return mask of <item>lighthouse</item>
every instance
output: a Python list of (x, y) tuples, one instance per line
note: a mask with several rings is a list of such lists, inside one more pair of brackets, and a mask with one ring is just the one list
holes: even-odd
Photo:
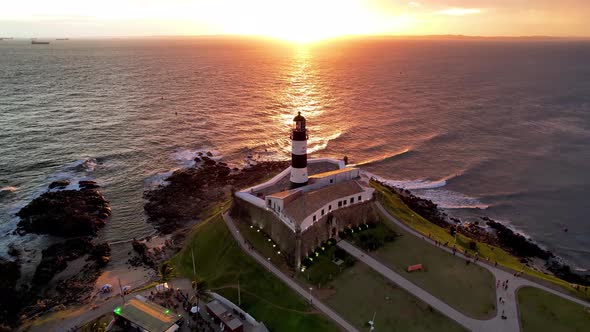
[(293, 127), (291, 135), (292, 143), (292, 159), (290, 179), (291, 188), (297, 188), (305, 185), (308, 183), (307, 162), (307, 141), (308, 137), (306, 127), (306, 121), (299, 111), (298, 115), (293, 118)]

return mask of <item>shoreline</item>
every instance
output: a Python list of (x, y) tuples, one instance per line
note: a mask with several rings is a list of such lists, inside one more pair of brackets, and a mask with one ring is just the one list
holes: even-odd
[(507, 226), (486, 216), (479, 217), (486, 227), (482, 227), (480, 223), (464, 222), (458, 218), (452, 217), (430, 200), (414, 195), (411, 190), (395, 187), (373, 178), (371, 180), (394, 193), (413, 211), (432, 224), (438, 226), (452, 234), (455, 232), (464, 236), (468, 239), (503, 249), (526, 266), (539, 272), (551, 275), (566, 282), (587, 287), (590, 286), (590, 275), (578, 273), (560, 258), (548, 250), (543, 249), (532, 240), (513, 230)]
[[(129, 250), (113, 250), (113, 262), (102, 269), (93, 282), (85, 287), (92, 288), (91, 297), (77, 299), (81, 303), (90, 304), (115, 296), (117, 291), (98, 296), (96, 291), (101, 285), (107, 283), (117, 287), (119, 277), (123, 286), (131, 286), (132, 290), (157, 280), (158, 266), (183, 247), (186, 236), (193, 227), (219, 203), (226, 201), (233, 191), (251, 186), (261, 182), (266, 178), (279, 173), (288, 165), (289, 161), (260, 161), (249, 165), (241, 169), (230, 169), (225, 163), (214, 160), (204, 153), (195, 159), (194, 165), (175, 170), (165, 179), (164, 184), (148, 189), (144, 192), (146, 221), (153, 224), (156, 228), (152, 234), (139, 239), (133, 239), (111, 243), (113, 247), (126, 248), (131, 243)], [(433, 224), (445, 228), (456, 227), (456, 231), (465, 236), (506, 249), (499, 239), (489, 240), (490, 232), (479, 225), (471, 225), (467, 227), (457, 226), (464, 223), (450, 216), (433, 202), (415, 195), (409, 190), (381, 184), (400, 195), (410, 208)], [(526, 257), (527, 263), (557, 277), (562, 276), (542, 266), (554, 255), (532, 243), (531, 249), (533, 254)], [(565, 273), (568, 278), (574, 276), (580, 278), (581, 276), (571, 271), (566, 264), (554, 266), (554, 271)], [(481, 216), (482, 222), (494, 223), (495, 228), (514, 233), (505, 226), (487, 217)], [(519, 241), (529, 242), (521, 234)], [(506, 250), (516, 257), (511, 250)], [(66, 270), (75, 268), (68, 266)], [(377, 183), (381, 182), (371, 178)]]

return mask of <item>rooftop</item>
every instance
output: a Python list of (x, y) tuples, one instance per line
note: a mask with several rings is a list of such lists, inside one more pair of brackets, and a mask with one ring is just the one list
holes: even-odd
[(299, 189), (289, 189), (291, 190), (287, 190), (276, 193), (271, 194), (266, 197), (273, 197), (277, 198), (282, 199), (286, 197), (290, 196), (300, 191)]
[(284, 213), (296, 224), (301, 224), (305, 217), (310, 215), (326, 204), (339, 198), (356, 194), (364, 191), (363, 187), (355, 180), (348, 181), (339, 183), (316, 190), (304, 193), (299, 197), (285, 206)]
[(311, 179), (315, 179), (327, 177), (333, 175), (349, 172), (353, 170), (359, 169), (357, 168), (346, 167), (344, 168), (335, 170), (321, 173), (315, 174), (308, 177)]
[(117, 307), (114, 311), (116, 314), (130, 321), (146, 330), (153, 332), (167, 331), (171, 327), (181, 318), (181, 316), (157, 304), (147, 300), (141, 300), (137, 298), (132, 298), (121, 307)]
[[(275, 193), (283, 192), (289, 189), (290, 183), (290, 177), (288, 173), (287, 175), (275, 184), (271, 186), (265, 188), (261, 190), (257, 190), (252, 193), (255, 197), (257, 195), (266, 196)], [(307, 166), (308, 170), (308, 174), (311, 175), (334, 170), (338, 169), (338, 165), (328, 162), (323, 161), (321, 162), (313, 162), (309, 161)]]

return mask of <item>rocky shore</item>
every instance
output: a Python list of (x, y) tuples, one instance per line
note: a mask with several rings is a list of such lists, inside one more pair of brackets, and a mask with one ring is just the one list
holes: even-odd
[(232, 188), (244, 188), (260, 182), (261, 179), (267, 178), (278, 173), (290, 165), (288, 161), (276, 161), (260, 162), (243, 169), (230, 169), (227, 164), (213, 160), (206, 153), (195, 159), (196, 163), (194, 167), (179, 169), (166, 179), (167, 185), (161, 186), (144, 194), (147, 201), (144, 207), (149, 222), (154, 224), (161, 233), (170, 234), (197, 221), (208, 208), (214, 204), (229, 199)]
[(585, 276), (574, 273), (569, 266), (560, 261), (554, 254), (542, 248), (532, 241), (519, 233), (515, 232), (506, 226), (486, 216), (480, 216), (481, 222), (464, 222), (460, 219), (449, 216), (444, 210), (438, 207), (434, 202), (414, 195), (408, 190), (391, 186), (373, 179), (374, 181), (387, 188), (391, 191), (399, 195), (402, 201), (414, 211), (429, 221), (448, 230), (450, 233), (457, 232), (477, 241), (499, 247), (515, 256), (520, 258), (526, 264), (530, 264), (530, 259), (537, 258), (544, 262), (543, 268), (560, 278), (569, 282), (590, 287), (590, 276)]
[[(81, 303), (90, 296), (95, 282), (105, 265), (109, 263), (111, 250), (108, 243), (94, 244), (93, 239), (100, 228), (104, 226), (111, 213), (110, 205), (98, 190), (99, 186), (93, 181), (78, 181), (79, 190), (64, 190), (70, 184), (70, 180), (60, 180), (50, 184), (47, 192), (34, 199), (16, 214), (22, 220), (18, 223), (16, 233), (22, 235), (30, 233), (51, 235), (62, 239), (41, 251), (42, 257), (32, 276), (20, 276), (20, 249), (11, 243), (8, 253), (15, 259), (11, 261), (4, 259), (0, 260), (0, 295), (3, 299), (0, 305), (0, 331), (4, 328), (11, 329), (19, 325), (22, 321), (50, 310), (58, 310), (69, 304)], [(54, 278), (68, 268), (68, 264), (75, 260), (82, 260), (79, 267), (69, 275)], [(25, 278), (19, 287), (20, 278)]]
[[(97, 189), (98, 185), (92, 181), (79, 181), (80, 190), (71, 190), (49, 191), (34, 199), (16, 214), (21, 218), (16, 231), (21, 234), (28, 233), (46, 234), (63, 237), (84, 236), (95, 236), (98, 230), (104, 226), (111, 213), (110, 205)], [(58, 188), (54, 181), (49, 187)]]

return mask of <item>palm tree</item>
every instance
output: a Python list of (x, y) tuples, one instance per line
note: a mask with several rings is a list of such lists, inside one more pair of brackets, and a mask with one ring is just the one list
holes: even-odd
[(197, 306), (199, 306), (199, 302), (201, 298), (205, 301), (208, 301), (211, 297), (207, 283), (205, 280), (197, 280), (192, 283), (195, 295), (197, 298)]
[(174, 267), (169, 263), (171, 262), (165, 262), (160, 268), (160, 277), (162, 282), (169, 282), (175, 275)]

